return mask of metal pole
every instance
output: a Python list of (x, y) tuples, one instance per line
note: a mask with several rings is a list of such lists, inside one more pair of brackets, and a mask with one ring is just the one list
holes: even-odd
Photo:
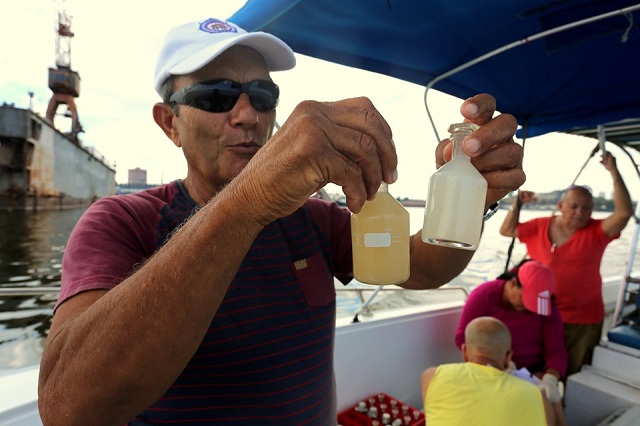
[(612, 320), (612, 327), (614, 327), (621, 323), (623, 316), (623, 312), (626, 299), (627, 289), (628, 283), (633, 281), (631, 276), (640, 230), (640, 202), (637, 201), (635, 215), (636, 225), (631, 242), (622, 283), (621, 284), (618, 297)]
[(353, 322), (359, 322), (358, 315), (363, 312), (368, 310), (368, 306), (379, 293), (385, 286), (384, 285), (380, 285), (369, 298), (356, 312), (352, 321)]

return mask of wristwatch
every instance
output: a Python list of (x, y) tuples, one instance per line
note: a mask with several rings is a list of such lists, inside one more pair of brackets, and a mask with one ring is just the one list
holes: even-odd
[(499, 201), (489, 206), (489, 210), (485, 213), (483, 217), (483, 221), (486, 221), (494, 215), (496, 214), (499, 209), (500, 205)]

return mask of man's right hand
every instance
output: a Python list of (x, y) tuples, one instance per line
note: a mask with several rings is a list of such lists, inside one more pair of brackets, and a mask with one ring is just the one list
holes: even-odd
[[(373, 197), (381, 182), (393, 183), (397, 178), (397, 157), (390, 127), (368, 98), (361, 97), (334, 102), (324, 102), (306, 101), (299, 104), (276, 134), (262, 147), (245, 168), (231, 184), (246, 198), (244, 206), (261, 223), (265, 224), (290, 214), (303, 205), (310, 195), (330, 182), (341, 186), (346, 196), (349, 209), (358, 213), (366, 200)], [(240, 187), (233, 185), (242, 182)]]
[(532, 202), (538, 201), (537, 200), (536, 196), (535, 198), (535, 193), (531, 191), (520, 191), (518, 195), (519, 198), (522, 205)]
[(538, 386), (548, 399), (552, 403), (556, 403), (560, 401), (562, 397), (558, 384), (558, 380), (553, 374), (545, 373), (541, 381)]

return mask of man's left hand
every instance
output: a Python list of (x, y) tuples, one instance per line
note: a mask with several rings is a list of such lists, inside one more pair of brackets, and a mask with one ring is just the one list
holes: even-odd
[[(517, 190), (526, 180), (525, 174), (522, 168), (523, 148), (513, 140), (517, 127), (517, 122), (511, 114), (501, 114), (493, 118), (496, 107), (495, 99), (487, 94), (480, 94), (466, 100), (461, 107), (461, 112), (466, 121), (482, 126), (463, 142), (463, 148), (466, 154), (470, 156), (473, 164), (488, 182), (486, 207), (498, 201), (512, 191)], [(452, 153), (452, 146), (448, 138), (439, 143), (436, 150), (436, 167), (440, 167), (450, 160)]]
[(553, 374), (545, 373), (541, 381), (538, 386), (548, 399), (551, 403), (555, 403), (559, 402), (562, 398), (559, 388), (558, 384), (558, 380)]

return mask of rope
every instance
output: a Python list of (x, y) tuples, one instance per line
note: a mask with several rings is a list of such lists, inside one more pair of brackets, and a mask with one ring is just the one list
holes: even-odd
[[(601, 144), (599, 141), (598, 144), (595, 146), (586, 160), (569, 186), (569, 187), (574, 185), (582, 172), (592, 157), (600, 150)], [(557, 211), (557, 203), (552, 212), (551, 215), (552, 217)]]
[[(511, 260), (513, 249), (515, 245), (515, 240), (516, 240), (515, 236), (512, 238), (507, 251), (507, 256), (504, 270), (503, 272), (505, 273), (509, 271), (509, 265)], [(522, 202), (519, 196), (519, 189), (516, 204), (517, 204), (518, 212), (522, 206)], [(526, 258), (526, 253), (523, 259)]]
[(589, 156), (585, 162), (582, 166), (578, 173), (570, 185), (574, 185), (580, 175), (585, 168), (590, 159), (599, 151), (600, 147), (600, 142), (598, 142), (598, 144), (594, 147)]
[[(512, 237), (510, 244), (507, 251), (507, 256), (504, 270), (505, 274), (509, 269), (509, 265), (512, 255), (513, 249), (515, 245), (515, 237)], [(523, 126), (522, 138), (523, 156), (526, 142), (528, 135), (528, 118)], [(516, 194), (517, 198), (516, 204), (519, 212), (522, 205), (522, 202), (519, 195), (520, 191), (519, 189)]]

